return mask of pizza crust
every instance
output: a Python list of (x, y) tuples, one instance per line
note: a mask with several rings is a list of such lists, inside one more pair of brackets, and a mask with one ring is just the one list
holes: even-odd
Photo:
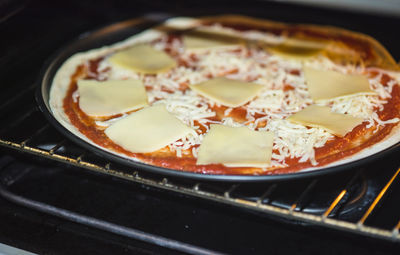
[(396, 127), (392, 129), (391, 133), (387, 136), (381, 141), (377, 143), (372, 147), (366, 148), (357, 153), (350, 156), (344, 158), (335, 162), (330, 163), (326, 165), (318, 167), (312, 167), (300, 170), (303, 171), (309, 171), (318, 170), (330, 167), (338, 166), (353, 162), (359, 160), (363, 159), (385, 150), (389, 148), (398, 144), (400, 140), (400, 127), (396, 125)]
[[(138, 43), (148, 42), (157, 38), (161, 35), (165, 29), (178, 29), (185, 30), (193, 28), (201, 24), (206, 24), (214, 22), (219, 22), (222, 24), (242, 24), (257, 28), (268, 28), (275, 27), (275, 29), (296, 29), (300, 27), (302, 32), (312, 31), (328, 35), (343, 36), (351, 38), (356, 41), (358, 40), (369, 45), (374, 52), (374, 56), (365, 62), (368, 66), (374, 66), (395, 77), (400, 78), (398, 71), (399, 67), (384, 47), (371, 37), (341, 29), (330, 27), (324, 27), (309, 25), (289, 25), (282, 23), (262, 20), (239, 16), (225, 15), (226, 16), (209, 17), (198, 19), (180, 17), (167, 20), (164, 24), (135, 35), (115, 44), (73, 55), (59, 68), (53, 80), (50, 92), (50, 107), (53, 115), (58, 122), (72, 133), (84, 141), (90, 144), (108, 152), (133, 161), (141, 161), (136, 158), (125, 155), (100, 146), (89, 139), (78, 130), (70, 121), (63, 109), (63, 101), (70, 84), (70, 78), (75, 72), (77, 67), (85, 62), (85, 61), (107, 55), (119, 49), (123, 49), (130, 45)], [(398, 125), (392, 129), (390, 134), (372, 147), (367, 148), (357, 153), (334, 162), (321, 166), (307, 168), (300, 170), (305, 172), (319, 170), (329, 167), (338, 166), (368, 157), (397, 144), (400, 140), (400, 128)], [(268, 43), (276, 44), (277, 41), (266, 39)], [(243, 174), (252, 174), (252, 170), (250, 169)], [(305, 35), (301, 33), (295, 36), (303, 37)]]
[(288, 36), (300, 39), (309, 39), (316, 35), (320, 38), (331, 38), (339, 40), (345, 38), (347, 41), (346, 45), (357, 50), (356, 43), (361, 45), (371, 51), (372, 55), (366, 59), (364, 64), (367, 66), (373, 66), (387, 70), (398, 71), (400, 70), (400, 66), (396, 62), (387, 50), (376, 40), (372, 37), (364, 34), (336, 27), (330, 26), (303, 24), (292, 24), (266, 20), (236, 15), (220, 15), (222, 16), (201, 17), (202, 24), (218, 23), (223, 24), (239, 24), (242, 26), (252, 27), (256, 29), (265, 29), (275, 31), (288, 30), (287, 34)]

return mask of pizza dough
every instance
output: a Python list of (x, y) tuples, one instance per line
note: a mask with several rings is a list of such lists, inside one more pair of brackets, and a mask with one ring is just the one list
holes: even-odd
[[(397, 143), (400, 139), (398, 127), (400, 96), (398, 67), (390, 55), (380, 44), (370, 37), (338, 28), (305, 25), (297, 26), (239, 16), (227, 16), (198, 18), (176, 18), (168, 20), (161, 26), (144, 31), (116, 44), (73, 55), (60, 68), (54, 78), (50, 93), (50, 105), (55, 118), (70, 131), (85, 141), (104, 150), (131, 160), (171, 169), (209, 174), (281, 174), (299, 171), (309, 171), (342, 164), (367, 157)], [(212, 125), (218, 125), (233, 129), (268, 133), (272, 144), (266, 152), (269, 159), (260, 164), (246, 160), (235, 162), (211, 161), (205, 164), (197, 162), (200, 148)], [(110, 81), (115, 80), (131, 80), (143, 84), (148, 102), (139, 107), (121, 111), (115, 115), (86, 114), (79, 104), (88, 97), (79, 93), (77, 84), (86, 80)], [(136, 139), (147, 140), (142, 137), (129, 140), (129, 146), (124, 142), (138, 134), (128, 129), (131, 125), (155, 122), (157, 126), (168, 125), (152, 115), (143, 115), (139, 123), (127, 121), (140, 112), (162, 107), (165, 111), (176, 120), (177, 127), (187, 127), (171, 140), (156, 138), (166, 142), (142, 151), (134, 149)], [(315, 125), (303, 120), (293, 122), (289, 118), (307, 107), (329, 110), (339, 116), (345, 115), (352, 118), (352, 127), (336, 132), (320, 124)], [(121, 129), (112, 129), (124, 123), (123, 128), (124, 136), (118, 136)], [(151, 129), (156, 137), (166, 130)], [(257, 150), (256, 142), (247, 151)], [(338, 93), (336, 87), (343, 87)], [(351, 88), (347, 84), (357, 84)], [(231, 151), (241, 151), (238, 147)], [(324, 77), (328, 80), (322, 85)], [(146, 125), (140, 131), (146, 131)], [(151, 135), (145, 132), (149, 140)]]

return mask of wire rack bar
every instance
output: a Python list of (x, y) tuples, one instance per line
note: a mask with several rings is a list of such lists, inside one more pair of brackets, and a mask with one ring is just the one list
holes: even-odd
[[(315, 179), (313, 180), (312, 180), (306, 188), (298, 198), (291, 206), (289, 210), (292, 212), (298, 207), (298, 206), (307, 196), (313, 189), (319, 180)], [(300, 209), (301, 211), (301, 208)]]
[(235, 184), (231, 186), (228, 190), (224, 192), (224, 196), (227, 198), (230, 198), (231, 193), (240, 186), (238, 185), (240, 184)]
[[(262, 200), (253, 201), (241, 198), (233, 198), (230, 196), (221, 195), (207, 191), (201, 189), (200, 183), (197, 183), (193, 186), (188, 188), (174, 184), (169, 181), (157, 181), (140, 176), (138, 173), (127, 174), (117, 170), (111, 169), (110, 165), (107, 167), (100, 166), (77, 158), (72, 158), (53, 153), (40, 149), (27, 146), (21, 146), (21, 144), (5, 141), (0, 139), (0, 145), (20, 151), (27, 152), (31, 154), (38, 155), (58, 161), (70, 164), (87, 169), (125, 179), (141, 184), (176, 192), (191, 196), (197, 197), (214, 201), (221, 203), (249, 209), (294, 220), (299, 220), (318, 225), (325, 226), (340, 230), (348, 231), (368, 236), (381, 238), (396, 241), (400, 241), (400, 235), (395, 231), (391, 231), (331, 218), (325, 217), (326, 212), (322, 215), (316, 215), (307, 213), (300, 211), (295, 211), (268, 204), (263, 203)], [(276, 189), (276, 184), (272, 184), (262, 197), (267, 197)], [(386, 186), (385, 192), (400, 171), (399, 169)], [(339, 195), (336, 200), (340, 201), (343, 195)], [(338, 203), (334, 202), (330, 207), (335, 207)], [(370, 212), (376, 207), (371, 205)]]
[(355, 181), (358, 177), (360, 173), (360, 171), (356, 173), (346, 185), (345, 187), (338, 195), (335, 199), (330, 205), (327, 210), (323, 213), (323, 217), (325, 218), (329, 216), (332, 212), (338, 205), (342, 200), (348, 192), (348, 191), (351, 186)]
[(396, 226), (395, 226), (393, 230), (393, 234), (396, 235), (396, 234), (399, 235), (400, 229), (400, 221), (399, 221)]
[(264, 194), (262, 194), (262, 196), (257, 200), (257, 204), (261, 204), (265, 202), (264, 201), (267, 197), (267, 201), (265, 201), (266, 203), (270, 202), (270, 199), (269, 198), (275, 189), (276, 189), (277, 185), (278, 184), (274, 184), (270, 186)]
[(66, 143), (66, 140), (63, 140), (59, 142), (49, 150), (49, 154), (51, 155), (60, 148)]
[(123, 226), (95, 218), (80, 214), (71, 211), (56, 207), (37, 201), (25, 198), (8, 191), (3, 185), (0, 185), (0, 195), (5, 198), (20, 205), (28, 207), (45, 213), (69, 220), (74, 222), (110, 232), (135, 239), (167, 248), (176, 250), (195, 255), (212, 255), (223, 254), (216, 251), (209, 250), (204, 248), (182, 242), (170, 239), (160, 236), (144, 232), (136, 229)]
[(357, 224), (360, 226), (363, 226), (367, 218), (368, 218), (375, 208), (385, 194), (387, 192), (391, 185), (399, 174), (400, 172), (400, 168), (399, 168), (387, 183), (384, 188), (383, 188), (370, 206), (366, 212)]

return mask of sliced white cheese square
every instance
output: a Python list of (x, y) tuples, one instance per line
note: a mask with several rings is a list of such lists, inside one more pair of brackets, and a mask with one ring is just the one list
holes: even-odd
[(216, 124), (212, 124), (209, 131), (205, 136), (199, 148), (198, 157), (196, 164), (198, 165), (209, 164), (216, 164), (220, 163), (232, 167), (236, 166), (241, 167), (247, 166), (248, 167), (264, 167), (269, 165), (271, 160), (273, 141), (273, 133), (265, 131), (253, 131), (246, 127), (232, 127)]
[(375, 94), (377, 93), (370, 89), (369, 82), (367, 78), (361, 75), (347, 74), (340, 73), (335, 71), (325, 70), (319, 70), (311, 68), (306, 66), (303, 70), (304, 72), (305, 78), (311, 98), (316, 102), (329, 99), (357, 94)]
[(187, 50), (208, 49), (213, 48), (237, 46), (240, 45), (239, 40), (236, 38), (229, 36), (213, 33), (201, 31), (196, 31), (187, 33), (182, 36), (185, 49)]
[(165, 105), (161, 104), (145, 108), (131, 114), (125, 118), (114, 123), (105, 130), (105, 134), (114, 142), (129, 151), (137, 153), (143, 153), (156, 151), (178, 140), (195, 131), (183, 123), (173, 115), (166, 110)]
[(311, 127), (317, 127), (322, 128), (333, 134), (338, 136), (343, 137), (355, 127), (363, 122), (363, 118), (357, 118), (350, 115), (331, 112), (330, 108), (325, 106), (311, 105), (289, 117), (288, 120), (295, 123)]
[(93, 117), (108, 116), (135, 110), (147, 105), (147, 95), (143, 83), (139, 80), (134, 80), (131, 79), (127, 80), (111, 80), (107, 81), (85, 80), (78, 80), (79, 107), (88, 115)]
[(176, 66), (176, 61), (166, 53), (155, 49), (149, 45), (145, 44), (139, 44), (133, 46), (129, 48), (118, 52), (111, 56), (109, 59), (110, 62), (123, 68), (130, 69), (136, 72), (147, 74), (155, 74), (168, 71)]
[(195, 91), (201, 95), (214, 101), (220, 104), (231, 107), (237, 107), (243, 105), (249, 101), (253, 98), (262, 90), (263, 86), (258, 84), (236, 80), (229, 79), (224, 77), (218, 77), (199, 84), (194, 85), (190, 85), (190, 88)]

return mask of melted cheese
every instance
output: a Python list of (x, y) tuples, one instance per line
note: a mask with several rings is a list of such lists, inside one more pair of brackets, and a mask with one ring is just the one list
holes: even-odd
[(206, 49), (220, 47), (235, 46), (239, 45), (238, 40), (235, 39), (230, 37), (225, 36), (218, 34), (206, 32), (190, 32), (192, 33), (187, 33), (183, 35), (183, 41), (185, 49), (188, 50)]
[(237, 107), (242, 105), (246, 103), (256, 96), (260, 92), (263, 87), (262, 85), (246, 82), (236, 80), (228, 79), (224, 77), (218, 77), (202, 83), (190, 86), (192, 89), (200, 94), (217, 102), (218, 103), (231, 107)]
[(194, 132), (193, 130), (184, 124), (178, 119), (167, 111), (164, 105), (160, 105), (148, 107), (131, 114), (129, 116), (114, 123), (105, 130), (105, 134), (114, 142), (129, 151), (143, 153), (156, 151)]
[(199, 148), (197, 164), (199, 165), (206, 164), (215, 164), (220, 163), (232, 166), (254, 166), (258, 167), (265, 166), (269, 166), (272, 152), (273, 134), (274, 133), (262, 131), (253, 131), (246, 127), (230, 127), (222, 125), (211, 125), (210, 130), (205, 136), (202, 143)]
[(349, 132), (355, 127), (363, 122), (363, 118), (356, 118), (349, 115), (336, 113), (331, 112), (329, 107), (313, 105), (304, 109), (289, 117), (288, 120), (297, 123), (312, 127), (319, 127), (323, 128), (332, 133), (341, 137), (345, 136)]
[(271, 52), (280, 56), (286, 58), (298, 60), (305, 60), (311, 57), (313, 57), (319, 54), (326, 48), (328, 43), (324, 41), (319, 41), (303, 40), (292, 38), (286, 38), (282, 43), (276, 46), (271, 48), (266, 48)]
[(78, 80), (79, 107), (88, 115), (94, 117), (115, 115), (121, 113), (134, 110), (141, 108), (147, 104), (147, 97), (145, 89), (141, 81), (139, 80), (118, 80), (102, 81), (102, 82), (94, 80)]
[(308, 67), (304, 67), (304, 72), (306, 81), (308, 86), (309, 92), (313, 100), (317, 101), (330, 99), (338, 97), (347, 96), (357, 94), (375, 94), (375, 92), (370, 89), (369, 82), (366, 77), (361, 75), (345, 74), (338, 72), (328, 70), (328, 71), (314, 69)]
[(129, 48), (118, 52), (113, 55), (109, 58), (109, 61), (114, 64), (120, 66), (124, 68), (130, 69), (136, 72), (147, 74), (155, 74), (168, 71), (176, 66), (176, 62), (169, 55), (162, 51), (155, 49), (149, 45), (145, 44), (139, 44), (133, 46)]
[[(274, 148), (271, 159), (271, 166), (282, 167), (286, 165), (285, 158), (299, 158), (301, 162), (309, 161), (314, 165), (318, 164), (315, 158), (315, 148), (321, 147), (334, 136), (321, 127), (308, 127), (288, 121), (286, 118), (313, 103), (306, 82), (301, 62), (291, 58), (285, 58), (277, 54), (272, 55), (265, 51), (254, 48), (247, 48), (240, 46), (234, 49), (225, 47), (210, 48), (203, 51), (185, 51), (182, 41), (174, 38), (172, 42), (168, 42), (168, 36), (164, 36), (151, 45), (158, 50), (168, 49), (179, 54), (179, 58), (188, 64), (173, 69), (166, 73), (160, 73), (151, 76), (138, 74), (131, 70), (121, 68), (106, 59), (100, 63), (98, 71), (106, 70), (103, 75), (109, 79), (124, 79), (128, 78), (141, 79), (143, 83), (152, 87), (148, 94), (150, 104), (165, 104), (168, 111), (197, 132), (168, 145), (171, 151), (175, 151), (178, 157), (187, 154), (198, 155), (198, 146), (202, 141), (204, 134), (199, 132), (200, 128), (209, 131), (209, 123), (238, 127), (246, 126), (252, 130), (269, 131), (274, 133)], [(191, 90), (180, 91), (182, 84), (196, 84), (204, 82), (213, 77), (218, 76), (255, 83), (264, 86), (253, 100), (241, 107), (247, 110), (246, 121), (239, 123), (228, 116), (233, 109), (228, 107), (222, 120), (215, 120), (212, 108), (215, 102), (198, 94)], [(394, 85), (399, 83), (399, 79), (392, 78), (384, 87), (380, 75), (368, 79), (372, 89), (378, 94), (370, 95), (360, 94), (323, 100), (319, 104), (331, 107), (334, 112), (346, 114), (369, 121), (369, 125), (383, 125), (400, 121), (397, 119), (381, 121), (376, 113), (387, 102)], [(321, 56), (307, 59), (307, 67), (343, 73), (356, 73), (368, 76), (365, 69), (351, 65), (339, 65)], [(242, 32), (243, 37), (256, 40), (275, 41), (270, 44), (279, 44), (282, 40), (270, 34), (252, 31)], [(287, 90), (283, 89), (288, 85), (293, 89)], [(376, 72), (383, 73), (382, 69)], [(298, 70), (297, 74), (291, 72)]]

